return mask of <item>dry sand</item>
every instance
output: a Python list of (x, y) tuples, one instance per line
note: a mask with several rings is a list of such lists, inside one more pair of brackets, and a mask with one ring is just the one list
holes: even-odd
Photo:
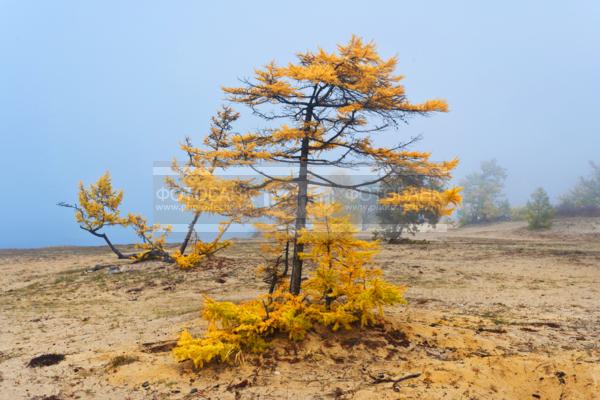
[[(376, 328), (334, 333), (323, 330), (315, 331), (303, 342), (294, 345), (279, 337), (269, 351), (261, 356), (249, 356), (238, 366), (213, 366), (195, 372), (189, 363), (177, 363), (168, 352), (173, 340), (184, 327), (199, 335), (205, 327), (198, 313), (202, 293), (230, 302), (248, 299), (266, 289), (254, 270), (261, 261), (256, 241), (239, 241), (205, 268), (186, 272), (158, 262), (133, 264), (116, 260), (105, 248), (60, 248), (0, 251), (0, 399), (12, 399), (458, 399), (600, 399), (600, 220), (562, 219), (547, 233), (531, 233), (520, 223), (506, 223), (422, 235), (426, 243), (384, 246), (378, 260), (390, 281), (409, 284), (408, 306), (390, 308), (388, 322)], [(65, 354), (65, 359), (54, 366), (28, 368), (31, 358), (47, 353)], [(115, 265), (92, 271), (95, 266)]]

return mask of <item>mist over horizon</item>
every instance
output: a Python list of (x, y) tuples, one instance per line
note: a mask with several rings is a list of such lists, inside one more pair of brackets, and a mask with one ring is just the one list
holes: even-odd
[[(286, 65), (298, 52), (320, 48), (332, 50), (355, 34), (376, 44), (383, 57), (399, 56), (397, 72), (403, 75), (408, 99), (417, 102), (438, 97), (448, 100), (450, 112), (414, 118), (385, 137), (389, 146), (423, 135), (410, 149), (432, 152), (432, 160), (461, 159), (452, 182), (457, 184), (485, 160), (496, 159), (507, 171), (505, 193), (512, 206), (524, 205), (535, 188), (544, 187), (554, 203), (591, 171), (589, 161), (600, 163), (600, 122), (595, 114), (600, 82), (600, 3), (591, 1), (563, 2), (507, 2), (496, 4), (434, 2), (430, 4), (370, 2), (371, 13), (356, 13), (359, 2), (345, 2), (344, 8), (333, 3), (311, 2), (326, 16), (345, 22), (341, 24), (316, 23), (300, 35), (285, 16), (296, 15), (296, 5), (269, 1), (260, 6), (243, 2), (206, 6), (199, 2), (180, 2), (178, 7), (157, 2), (125, 4), (113, 1), (95, 3), (4, 1), (0, 3), (0, 49), (3, 61), (0, 71), (0, 133), (2, 138), (0, 215), (4, 223), (0, 236), (0, 248), (24, 248), (66, 245), (100, 245), (104, 244), (74, 225), (72, 211), (55, 206), (60, 201), (75, 202), (78, 182), (92, 183), (108, 169), (115, 188), (124, 189), (123, 210), (153, 216), (154, 193), (154, 163), (183, 157), (178, 145), (189, 135), (198, 144), (207, 131), (210, 117), (223, 101), (222, 86), (236, 85), (239, 78), (252, 76), (254, 69), (273, 60)], [(242, 133), (260, 128), (259, 122), (240, 106), (242, 116), (234, 128)], [(115, 243), (133, 243), (134, 234), (118, 227), (110, 232)]]

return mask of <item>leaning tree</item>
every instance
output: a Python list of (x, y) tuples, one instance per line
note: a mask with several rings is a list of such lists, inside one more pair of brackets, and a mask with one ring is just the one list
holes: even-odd
[[(299, 294), (301, 285), (304, 244), (297, 239), (306, 225), (309, 185), (365, 191), (400, 168), (408, 174), (448, 176), (458, 161), (431, 162), (429, 153), (406, 150), (415, 140), (400, 141), (391, 147), (380, 147), (375, 144), (376, 137), (408, 120), (409, 116), (448, 111), (446, 102), (438, 99), (416, 104), (407, 101), (404, 88), (400, 83), (403, 77), (395, 74), (397, 58), (384, 59), (379, 56), (373, 42), (365, 43), (359, 38), (353, 36), (347, 45), (338, 45), (337, 52), (330, 53), (322, 50), (297, 54), (297, 62), (284, 66), (278, 66), (273, 62), (256, 71), (255, 78), (243, 80), (241, 86), (223, 88), (230, 100), (250, 107), (254, 114), (267, 121), (268, 126), (261, 130), (237, 136), (235, 141), (238, 160), (242, 160), (264, 179), (256, 185), (257, 189), (280, 183), (295, 183), (297, 191), (294, 246), (290, 288), (290, 293)], [(390, 204), (432, 209), (440, 213), (449, 212), (460, 200), (458, 187), (441, 191), (408, 187), (401, 193), (390, 194), (384, 201)], [(352, 168), (365, 165), (372, 166), (373, 177), (354, 184), (343, 184), (319, 172), (317, 167)], [(297, 167), (296, 174), (288, 178), (269, 173), (260, 164), (264, 162)]]
[[(139, 261), (151, 259), (159, 259), (171, 263), (172, 259), (165, 248), (167, 233), (171, 230), (170, 226), (162, 226), (158, 224), (149, 225), (147, 219), (138, 214), (128, 213), (125, 217), (121, 216), (120, 206), (123, 196), (123, 190), (113, 190), (110, 175), (107, 171), (98, 181), (86, 187), (81, 181), (79, 185), (78, 203), (59, 202), (58, 206), (75, 209), (75, 218), (81, 229), (97, 237), (102, 238), (119, 259), (134, 259)], [(110, 240), (104, 229), (113, 226), (132, 227), (141, 242), (134, 245), (139, 252), (124, 255)]]
[(59, 202), (58, 206), (75, 209), (75, 220), (79, 223), (80, 229), (84, 230), (97, 237), (102, 238), (119, 259), (131, 258), (131, 255), (125, 255), (112, 243), (103, 229), (107, 227), (122, 225), (126, 225), (128, 219), (121, 217), (119, 208), (123, 198), (123, 190), (113, 190), (110, 174), (106, 172), (95, 183), (91, 184), (86, 188), (81, 181), (79, 185), (78, 202), (73, 204), (65, 202)]
[[(172, 166), (177, 176), (167, 178), (166, 183), (178, 196), (178, 200), (186, 210), (194, 212), (184, 239), (174, 257), (175, 261), (182, 267), (190, 267), (201, 262), (207, 257), (228, 246), (229, 242), (221, 239), (232, 224), (241, 222), (246, 218), (253, 217), (259, 212), (252, 203), (254, 191), (246, 187), (246, 180), (237, 178), (228, 179), (219, 174), (237, 162), (231, 156), (235, 145), (231, 138), (234, 123), (240, 116), (230, 107), (224, 106), (211, 119), (210, 130), (199, 147), (194, 146), (190, 138), (186, 138), (185, 143), (180, 146), (187, 156), (187, 160), (182, 166), (174, 159)], [(201, 214), (217, 215), (223, 218), (220, 223), (218, 231), (212, 241), (206, 243), (200, 240), (195, 241), (191, 254), (186, 256), (185, 252)]]

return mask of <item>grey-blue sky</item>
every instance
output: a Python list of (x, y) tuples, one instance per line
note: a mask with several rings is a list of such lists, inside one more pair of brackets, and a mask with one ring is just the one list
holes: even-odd
[[(597, 99), (600, 88), (600, 3), (593, 1), (418, 2), (396, 1), (255, 1), (219, 2), (185, 1), (160, 2), (142, 1), (1, 1), (0, 6), (0, 163), (2, 178), (0, 247), (28, 247), (69, 244), (99, 244), (75, 226), (68, 211), (54, 206), (57, 201), (75, 199), (78, 180), (93, 181), (107, 169), (112, 173), (115, 186), (127, 189), (123, 208), (152, 215), (152, 163), (178, 155), (178, 144), (186, 134), (199, 138), (207, 128), (209, 117), (222, 101), (221, 86), (235, 84), (237, 78), (252, 75), (253, 68), (274, 59), (285, 64), (296, 52), (321, 47), (332, 49), (336, 43), (347, 41), (352, 33), (376, 42), (382, 55), (397, 55), (409, 97), (415, 102), (436, 96), (448, 99), (452, 112), (414, 121), (400, 130), (401, 136), (425, 135), (416, 148), (432, 151), (436, 160), (457, 156), (463, 160), (456, 174), (459, 178), (477, 167), (480, 161), (494, 157), (508, 169), (507, 193), (512, 203), (523, 203), (536, 186), (544, 186), (554, 198), (569, 188), (578, 176), (588, 172), (587, 161), (599, 158)], [(248, 118), (237, 126), (241, 129), (254, 129), (257, 123)], [(116, 241), (132, 240), (126, 232), (115, 232)]]

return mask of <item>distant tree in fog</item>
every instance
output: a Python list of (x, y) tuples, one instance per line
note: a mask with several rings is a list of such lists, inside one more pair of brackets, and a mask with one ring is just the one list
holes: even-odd
[[(384, 239), (390, 243), (396, 243), (404, 232), (413, 235), (418, 231), (418, 226), (426, 223), (434, 225), (439, 221), (441, 215), (431, 210), (405, 210), (402, 206), (389, 205), (377, 207), (376, 215), (381, 228), (375, 232), (375, 237)], [(447, 178), (419, 175), (407, 175), (399, 173), (391, 176), (381, 182), (379, 186), (379, 190), (380, 196), (384, 197), (391, 193), (401, 191), (408, 187), (416, 187), (439, 191), (444, 189)]]
[(528, 222), (529, 229), (535, 230), (542, 229), (546, 229), (551, 227), (555, 211), (550, 202), (548, 195), (544, 189), (540, 187), (532, 193), (531, 198), (528, 202), (526, 208), (526, 218)]
[(592, 172), (588, 178), (580, 177), (578, 182), (569, 193), (561, 197), (560, 205), (557, 208), (558, 213), (564, 215), (584, 215), (589, 216), (596, 215), (600, 215), (600, 166), (591, 161)]
[(510, 219), (511, 212), (509, 203), (504, 194), (504, 185), (507, 175), (505, 169), (498, 165), (496, 159), (488, 161), (481, 162), (480, 171), (475, 172), (468, 175), (461, 182), (463, 189), (463, 205), (458, 214), (459, 222), (464, 225), (469, 224), (483, 223)]

